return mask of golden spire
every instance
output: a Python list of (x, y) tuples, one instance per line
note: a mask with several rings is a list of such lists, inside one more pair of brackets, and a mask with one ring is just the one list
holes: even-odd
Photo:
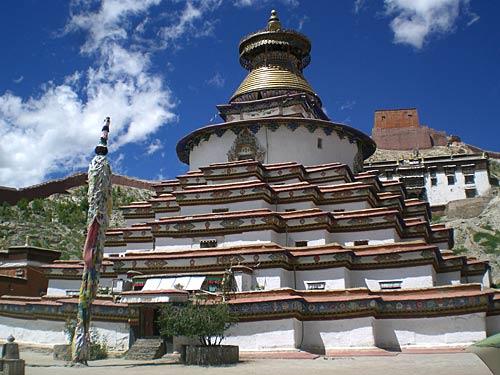
[(272, 10), (271, 13), (271, 15), (268, 21), (267, 30), (270, 31), (276, 31), (281, 29), (281, 24), (278, 17), (276, 10)]
[(309, 64), (311, 44), (307, 37), (293, 30), (283, 29), (276, 10), (272, 10), (266, 28), (251, 34), (241, 40), (239, 47), (240, 64), (250, 72), (232, 96), (231, 101), (245, 101), (282, 95), (288, 93), (304, 92), (313, 95), (319, 102), (319, 99), (303, 75), (302, 70)]

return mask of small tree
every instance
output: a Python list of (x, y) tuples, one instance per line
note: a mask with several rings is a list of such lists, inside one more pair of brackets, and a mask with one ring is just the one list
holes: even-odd
[(162, 307), (158, 321), (162, 336), (185, 336), (191, 338), (198, 338), (200, 342), (203, 346), (216, 346), (220, 345), (224, 337), (224, 333), (236, 320), (226, 303), (218, 303), (212, 304), (197, 302), (189, 302), (185, 305), (179, 305), (167, 304)]

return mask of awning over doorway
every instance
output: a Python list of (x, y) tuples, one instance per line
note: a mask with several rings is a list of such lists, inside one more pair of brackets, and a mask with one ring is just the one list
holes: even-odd
[(205, 276), (180, 276), (178, 277), (168, 277), (148, 278), (145, 283), (142, 289), (143, 291), (164, 290), (175, 289), (179, 289), (189, 291), (193, 291), (200, 290), (202, 285), (206, 278)]

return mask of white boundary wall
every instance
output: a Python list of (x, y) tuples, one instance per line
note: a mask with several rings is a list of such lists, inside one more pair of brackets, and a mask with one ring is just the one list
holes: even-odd
[(474, 313), (462, 315), (430, 318), (408, 319), (380, 319), (376, 320), (374, 327), (376, 346), (383, 348), (394, 349), (411, 346), (422, 347), (457, 346), (465, 346), (486, 338), (486, 320), (485, 313)]
[[(5, 338), (12, 334), (18, 343), (23, 344), (36, 344), (46, 346), (52, 346), (58, 344), (66, 344), (67, 340), (64, 333), (65, 321), (56, 321), (37, 319), (22, 319), (0, 316), (0, 337)], [(124, 351), (128, 349), (129, 337), (129, 327), (128, 323), (92, 321), (91, 326), (101, 337), (105, 339), (110, 350)]]
[(226, 337), (222, 342), (226, 345), (239, 345), (241, 351), (255, 351), (278, 350), (295, 350), (300, 344), (300, 328), (301, 322), (293, 318), (288, 319), (270, 320), (265, 321), (245, 322), (238, 323), (229, 329)]

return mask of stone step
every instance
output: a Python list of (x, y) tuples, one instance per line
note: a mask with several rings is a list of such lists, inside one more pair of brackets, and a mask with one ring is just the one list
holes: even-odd
[(136, 340), (125, 356), (125, 359), (136, 360), (149, 360), (159, 358), (165, 354), (165, 346), (162, 339), (156, 338), (142, 338), (137, 340)]

